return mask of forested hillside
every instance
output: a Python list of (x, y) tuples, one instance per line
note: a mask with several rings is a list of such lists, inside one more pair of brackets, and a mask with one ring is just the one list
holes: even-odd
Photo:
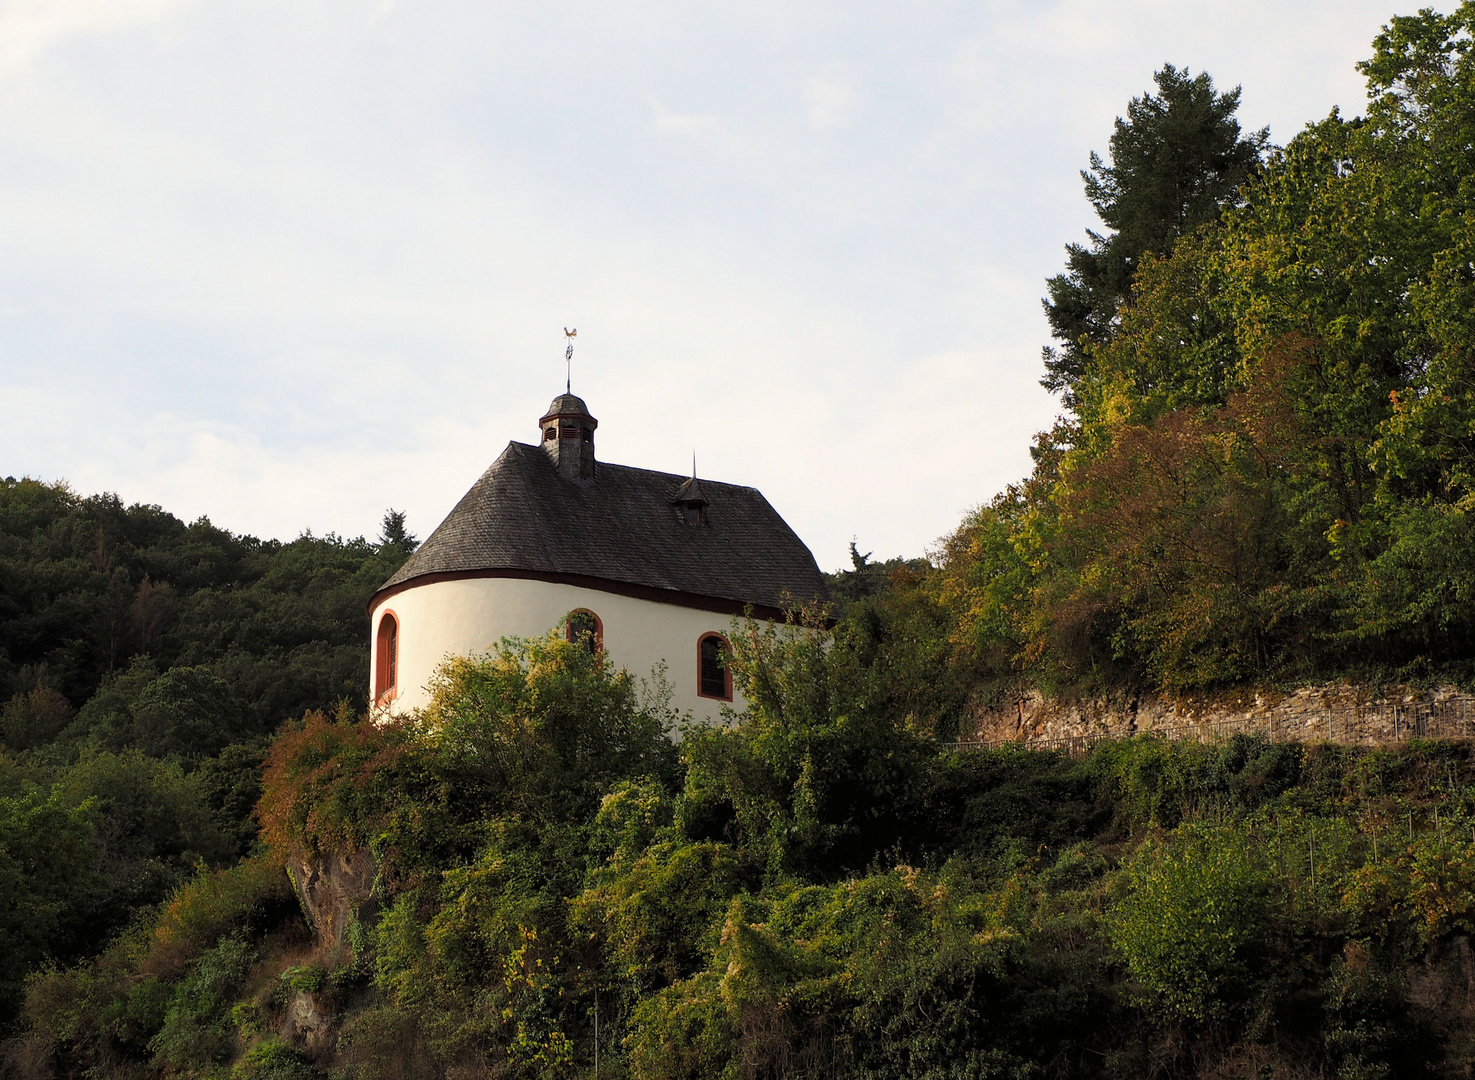
[(1294, 680), (1358, 673), (1465, 676), (1475, 643), (1475, 547), (1469, 523), (1475, 496), (1475, 82), (1469, 34), (1475, 10), (1466, 4), (1455, 14), (1393, 19), (1363, 66), (1371, 97), (1367, 117), (1321, 119), (1278, 150), (1240, 132), (1232, 117), (1237, 99), (1170, 67), (1158, 74), (1158, 91), (1135, 102), (1111, 139), (1111, 161), (1093, 160), (1087, 191), (1109, 231), (1071, 250), (1067, 272), (1052, 281), (1047, 309), (1063, 347), (1046, 351), (1047, 385), (1061, 391), (1067, 411), (1035, 447), (1035, 473), (974, 514), (946, 548), (945, 599), (960, 610), (957, 644), (1044, 687), (1066, 689), (1130, 683), (1176, 690), (1267, 679)]
[(257, 830), (251, 816), (269, 734), (310, 708), (363, 707), (367, 686), (367, 598), (414, 548), (399, 515), (390, 514), (380, 543), (305, 536), (286, 544), (235, 535), (202, 520), (187, 525), (155, 506), (124, 506), (115, 496), (79, 497), (63, 486), (10, 478), (0, 481), (0, 791), (0, 1029), (13, 1027), (24, 976), (43, 963), (68, 963), (96, 951), (141, 912), (160, 902), (201, 867), (228, 865), (250, 850)]
[(1417, 744), (1386, 752), (1235, 740), (1218, 748), (1145, 739), (1101, 746), (1083, 761), (1023, 750), (939, 754), (935, 741), (900, 721), (853, 625), (737, 634), (732, 665), (753, 706), (728, 729), (698, 729), (673, 746), (660, 700), (642, 700), (635, 680), (556, 636), (448, 665), (422, 718), (385, 724), (312, 713), (273, 742), (258, 812), (264, 845), (230, 869), (201, 870), (160, 913), (139, 921), (90, 962), (33, 978), (9, 1062), (18, 1076), (447, 1077), (594, 1077), (686, 1078), (763, 1077), (1460, 1076), (1475, 1059), (1468, 936), (1475, 925), (1475, 777), (1466, 747)]
[(1475, 3), (1394, 20), (1372, 45), (1367, 116), (1324, 118), (1280, 148), (1238, 124), (1238, 94), (1184, 69), (1163, 68), (1082, 175), (1102, 223), (1048, 284), (1044, 385), (1061, 396), (1060, 422), (1036, 441), (1033, 474), (972, 513), (930, 558), (876, 562), (852, 546), (852, 568), (831, 576), (832, 603), (776, 630), (735, 623), (729, 665), (750, 706), (723, 728), (688, 728), (640, 678), (552, 635), (446, 665), (425, 713), (378, 725), (365, 719), (366, 599), (415, 546), (392, 511), (377, 543), (307, 535), (283, 545), (26, 480), (0, 484), (0, 1061), (14, 1077), (451, 1078), (900, 1078), (1467, 1076), (1475, 1065), (1475, 761), (1467, 744), (1417, 742), (1387, 750), (1236, 739), (1213, 747), (1143, 738), (1099, 745), (1081, 760), (1018, 749), (957, 753), (947, 749), (969, 709), (1026, 686), (1060, 694), (1153, 688), (1169, 692), (1339, 677), (1471, 680), (1475, 649), (1475, 351)]

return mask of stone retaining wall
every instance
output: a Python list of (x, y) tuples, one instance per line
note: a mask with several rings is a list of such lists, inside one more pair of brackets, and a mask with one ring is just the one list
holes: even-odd
[(1376, 693), (1368, 687), (1336, 682), (1284, 692), (1264, 690), (1199, 696), (1121, 695), (1070, 700), (1045, 698), (1036, 691), (1000, 707), (975, 709), (971, 716), (972, 730), (959, 733), (962, 743), (1020, 743), (1045, 747), (1158, 732), (1170, 737), (1222, 738), (1237, 732), (1258, 733), (1274, 741), (1326, 741), (1371, 745), (1400, 741), (1413, 737), (1475, 737), (1475, 698), (1448, 685), (1431, 690), (1386, 686)]

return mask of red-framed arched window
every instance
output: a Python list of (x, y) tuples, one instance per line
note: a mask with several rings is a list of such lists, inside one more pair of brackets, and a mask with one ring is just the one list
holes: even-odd
[(397, 685), (399, 654), (399, 623), (396, 615), (391, 611), (386, 611), (380, 619), (376, 635), (375, 666), (375, 706), (388, 705), (397, 695)]
[(568, 614), (566, 622), (566, 639), (573, 643), (584, 643), (591, 653), (599, 653), (603, 647), (603, 632), (602, 621), (597, 614), (588, 609), (575, 609)]
[(699, 696), (727, 701), (732, 701), (732, 676), (727, 661), (730, 650), (729, 643), (723, 634), (713, 632), (702, 635), (698, 642), (698, 682), (697, 691)]

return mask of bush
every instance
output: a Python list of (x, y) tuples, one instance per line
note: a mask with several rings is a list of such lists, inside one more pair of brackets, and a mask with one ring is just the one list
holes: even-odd
[(176, 978), (187, 966), (227, 935), (259, 932), (297, 911), (297, 900), (281, 863), (269, 855), (247, 859), (228, 869), (203, 873), (177, 891), (155, 926), (153, 945), (141, 964), (146, 972)]
[(319, 1075), (302, 1056), (290, 1046), (273, 1037), (255, 1045), (238, 1061), (231, 1071), (231, 1080), (314, 1080)]
[(203, 1067), (228, 1059), (235, 1052), (236, 1034), (231, 1012), (234, 995), (244, 982), (249, 969), (256, 959), (255, 949), (239, 938), (226, 938), (200, 958), (193, 971), (176, 987), (160, 1030), (149, 1043), (156, 1065), (177, 1070)]
[(1136, 981), (1171, 1015), (1199, 1021), (1228, 1015), (1252, 991), (1255, 959), (1270, 945), (1270, 875), (1249, 828), (1235, 824), (1212, 827), (1195, 823), (1184, 826), (1160, 840), (1149, 840), (1123, 865), (1124, 896), (1108, 910), (1107, 923), (1112, 941)]
[(0, 709), (0, 744), (14, 751), (25, 750), (51, 742), (71, 721), (73, 714), (70, 704), (64, 696), (49, 687), (39, 686), (25, 694), (17, 694)]
[(353, 853), (377, 834), (393, 811), (402, 766), (411, 752), (409, 728), (400, 723), (371, 723), (344, 710), (331, 719), (319, 712), (307, 712), (299, 723), (278, 736), (265, 757), (261, 796), (257, 811), (263, 841), (281, 857), (296, 853), (311, 855), (321, 852)]

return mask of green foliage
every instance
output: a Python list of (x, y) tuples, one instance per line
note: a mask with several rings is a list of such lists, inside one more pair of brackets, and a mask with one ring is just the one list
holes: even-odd
[[(311, 716), (271, 747), (262, 808), (268, 855), (196, 877), (178, 891), (151, 933), (126, 935), (96, 960), (31, 980), (23, 1045), (67, 1071), (156, 1067), (190, 1074), (297, 1075), (326, 1066), (352, 1077), (437, 1076), (461, 1069), (532, 1079), (590, 1073), (597, 1045), (601, 1073), (636, 1078), (841, 1074), (866, 1077), (1204, 1075), (1196, 1061), (1250, 1061), (1292, 1074), (1411, 1075), (1462, 1052), (1438, 1034), (1457, 1012), (1413, 1008), (1465, 984), (1423, 961), (1475, 931), (1475, 775), (1463, 750), (1429, 743), (1387, 751), (1277, 745), (1242, 737), (1214, 746), (1142, 738), (1100, 745), (1084, 760), (1019, 749), (944, 754), (890, 709), (844, 634), (746, 627), (734, 634), (733, 675), (753, 692), (729, 727), (691, 732), (675, 767), (659, 720), (635, 708), (629, 679), (555, 636), (448, 666), (427, 714), (396, 725)], [(352, 963), (326, 946), (311, 954), (278, 856), (318, 867), (317, 904), (348, 885), (327, 878), (367, 849), (373, 860), (373, 890), (351, 896)], [(300, 993), (337, 1017), (337, 1051), (271, 1039)]]
[(401, 723), (378, 724), (358, 719), (345, 710), (332, 719), (316, 711), (305, 714), (300, 724), (286, 728), (273, 743), (264, 761), (263, 794), (256, 811), (265, 842), (277, 853), (349, 852), (363, 846), (380, 833), (392, 811), (395, 784), (403, 779), (399, 767), (407, 758), (410, 731)]
[(715, 921), (743, 884), (736, 860), (728, 847), (710, 842), (684, 842), (673, 838), (621, 855), (591, 875), (589, 884), (571, 905), (571, 919), (575, 929), (586, 931), (601, 944), (611, 978), (633, 1001), (653, 989), (673, 983), (698, 971), (716, 940)]
[(1060, 350), (1045, 350), (1046, 388), (1072, 395), (1085, 374), (1091, 346), (1105, 344), (1114, 336), (1121, 306), (1132, 296), (1136, 273), (1145, 255), (1167, 253), (1178, 238), (1213, 220), (1237, 199), (1238, 189), (1253, 175), (1268, 144), (1268, 129), (1245, 137), (1235, 119), (1241, 89), (1217, 93), (1210, 77), (1166, 65), (1153, 76), (1158, 91), (1131, 100), (1125, 119), (1118, 118), (1110, 141), (1109, 164), (1092, 152), (1089, 169), (1082, 172), (1087, 197), (1110, 234), (1089, 233), (1092, 246), (1068, 245), (1067, 271), (1050, 279), (1045, 309)]
[(429, 685), (432, 697), (423, 719), (427, 736), (444, 767), (464, 777), (462, 793), (485, 801), (485, 805), (538, 821), (582, 820), (593, 812), (610, 784), (622, 778), (646, 776), (670, 780), (675, 759), (659, 719), (640, 710), (633, 679), (627, 672), (614, 670), (606, 656), (571, 644), (555, 633), (543, 638), (505, 643), (484, 657), (449, 660)]
[[(345, 698), (362, 704), (367, 691), (367, 654), (363, 646), (366, 600), (415, 547), (400, 515), (397, 530), (380, 544), (306, 535), (286, 544), (231, 534), (203, 519), (187, 525), (155, 506), (124, 506), (114, 495), (79, 497), (64, 486), (9, 478), (0, 480), (0, 578), (5, 599), (0, 609), (0, 699), (44, 685), (59, 691), (74, 707), (86, 702), (109, 677), (127, 669), (133, 657), (149, 656), (161, 672), (173, 666), (202, 667), (230, 685), (235, 722), (247, 726), (231, 735), (269, 731), (286, 718)], [(177, 721), (166, 706), (164, 739)]]
[(223, 937), (258, 932), (276, 925), (286, 915), (295, 911), (296, 901), (281, 864), (269, 856), (247, 859), (221, 870), (202, 873), (177, 889), (155, 923), (150, 946), (142, 961), (145, 968), (162, 975), (177, 975)]
[(1064, 692), (1149, 687), (1175, 692), (1254, 682), (1324, 679), (1354, 673), (1467, 675), (1475, 648), (1475, 565), (1467, 516), (1475, 507), (1472, 262), (1475, 210), (1469, 116), (1475, 108), (1474, 6), (1466, 2), (1449, 16), (1428, 12), (1392, 19), (1363, 66), (1371, 95), (1367, 117), (1348, 121), (1335, 112), (1262, 160), (1263, 136), (1242, 136), (1232, 118), (1239, 99), (1171, 67), (1158, 74), (1159, 93), (1134, 100), (1112, 139), (1111, 164), (1094, 160), (1087, 191), (1113, 233), (1072, 249), (1070, 271), (1052, 280), (1048, 310), (1063, 351), (1046, 353), (1047, 384), (1064, 392), (1069, 415), (1039, 439), (1034, 476), (973, 514), (946, 545), (939, 592), (953, 600), (954, 641), (971, 645), (991, 684), (1007, 689), (1010, 678)]
[[(673, 745), (669, 706), (599, 654), (550, 635), (447, 663), (424, 712), (380, 724), (364, 719), (363, 601), (415, 546), (394, 510), (377, 544), (307, 536), (278, 545), (28, 480), (0, 483), (0, 991), (6, 1066), (26, 1076), (589, 1077), (717, 1077), (1399, 1076), (1469, 1071), (1467, 940), (1475, 931), (1475, 773), (1464, 746), (1416, 743), (1392, 751), (1233, 739), (1214, 747), (1148, 737), (1098, 745), (1082, 760), (1029, 750), (947, 750), (964, 717), (1025, 690), (1187, 689), (1375, 671), (1459, 672), (1473, 657), (1474, 327), (1475, 5), (1391, 20), (1364, 69), (1373, 95), (1366, 119), (1326, 118), (1271, 155), (1233, 121), (1239, 96), (1169, 66), (1130, 108), (1086, 186), (1110, 233), (1075, 248), (1046, 305), (1064, 350), (1046, 363), (1070, 413), (1035, 442), (1033, 475), (970, 514), (932, 560), (872, 561), (852, 544), (852, 568), (832, 577), (836, 606), (781, 627), (735, 624), (728, 662), (748, 708)], [(329, 1027), (293, 1033), (307, 998)], [(314, 912), (309, 931), (285, 868)]]
[(0, 968), (0, 1025), (7, 1030), (13, 1022), (25, 971), (46, 961), (67, 961), (76, 956), (79, 940), (87, 940), (90, 919), (99, 913), (108, 889), (93, 842), (97, 810), (93, 802), (71, 803), (55, 790), (49, 794), (34, 788), (17, 797), (0, 798), (0, 953), (5, 962)]
[(247, 743), (237, 743), (225, 747), (216, 755), (201, 762), (195, 773), (202, 788), (214, 822), (225, 838), (233, 844), (236, 855), (248, 854), (257, 835), (257, 825), (253, 818), (253, 811), (261, 795), (261, 778), (268, 741), (263, 738)]
[(201, 864), (229, 856), (231, 846), (213, 821), (198, 778), (185, 775), (178, 765), (131, 752), (122, 755), (88, 754), (45, 789), (29, 782), (14, 796), (0, 796), (0, 955), (5, 961), (0, 988), (0, 1024), (11, 1024), (26, 971), (48, 963), (70, 963), (98, 949), (127, 923), (133, 909), (161, 902)]
[(1252, 967), (1256, 954), (1266, 948), (1270, 934), (1269, 873), (1255, 853), (1254, 839), (1244, 828), (1221, 826), (1210, 830), (1186, 824), (1163, 841), (1146, 843), (1124, 867), (1125, 897), (1109, 910), (1107, 922), (1113, 943), (1123, 957), (1132, 976), (1170, 1012), (1196, 1021), (1220, 1016), (1248, 999), (1254, 987)]
[(235, 1029), (231, 1020), (230, 1007), (256, 956), (251, 946), (235, 938), (226, 938), (199, 959), (190, 975), (178, 984), (166, 1011), (162, 1028), (149, 1044), (158, 1065), (178, 1070), (203, 1067), (229, 1058), (235, 1048)]
[(26, 1035), (17, 1045), (26, 1048), (30, 1057), (63, 1074), (135, 1074), (154, 1060), (188, 1071), (228, 1057), (234, 1052), (237, 1025), (251, 1032), (260, 1028), (259, 1006), (238, 1006), (238, 988), (264, 935), (301, 919), (281, 865), (266, 859), (246, 860), (224, 870), (203, 873), (180, 887), (155, 920), (129, 928), (94, 958), (70, 968), (52, 968), (29, 979), (24, 1014)]
[(295, 992), (315, 993), (323, 989), (326, 984), (326, 972), (318, 965), (297, 965), (288, 968), (281, 974), (280, 981), (285, 988)]
[(25, 694), (17, 693), (0, 710), (0, 744), (16, 752), (46, 744), (56, 737), (71, 722), (73, 715), (70, 705), (62, 695), (48, 687), (38, 686)]
[[(140, 912), (166, 898), (202, 861), (212, 864), (248, 853), (256, 838), (253, 812), (266, 733), (310, 707), (330, 707), (340, 699), (362, 702), (367, 688), (364, 602), (415, 547), (400, 514), (380, 545), (307, 535), (287, 544), (231, 534), (202, 520), (186, 525), (154, 506), (125, 506), (114, 496), (79, 497), (65, 486), (8, 478), (0, 481), (0, 750), (0, 797), (28, 798), (28, 782), (42, 793), (33, 797), (75, 816), (90, 798), (88, 843), (70, 859), (75, 886), (41, 902), (51, 868), (37, 869), (35, 886), (7, 890), (4, 901), (36, 909), (30, 928), (12, 937), (0, 930), (0, 1030), (11, 1022), (22, 980), (37, 964), (72, 961), (96, 949)], [(18, 831), (0, 836), (0, 867), (28, 864), (32, 843)], [(79, 846), (57, 836), (59, 854)]]
[(48, 1075), (45, 1065), (59, 1066), (62, 1073), (93, 1067), (99, 1071), (151, 1060), (148, 1043), (161, 1028), (174, 990), (169, 980), (138, 971), (138, 959), (148, 947), (141, 928), (125, 935), (91, 962), (68, 969), (52, 969), (29, 980), (25, 1005), (26, 1037), (18, 1043), (27, 1047), (40, 1075)]
[(319, 1074), (296, 1049), (275, 1038), (269, 1038), (252, 1047), (231, 1070), (231, 1080), (314, 1080)]
[(160, 758), (173, 756), (195, 761), (218, 752), (229, 742), (242, 724), (231, 687), (204, 667), (174, 667), (162, 674), (142, 690), (132, 707), (133, 729), (129, 743), (145, 753)]
[(1090, 768), (1096, 782), (1112, 801), (1119, 820), (1134, 829), (1177, 826), (1184, 818), (1202, 812), (1251, 811), (1295, 785), (1301, 777), (1304, 748), (1297, 744), (1274, 744), (1242, 734), (1234, 736), (1219, 748), (1148, 737), (1106, 744), (1091, 757)]

